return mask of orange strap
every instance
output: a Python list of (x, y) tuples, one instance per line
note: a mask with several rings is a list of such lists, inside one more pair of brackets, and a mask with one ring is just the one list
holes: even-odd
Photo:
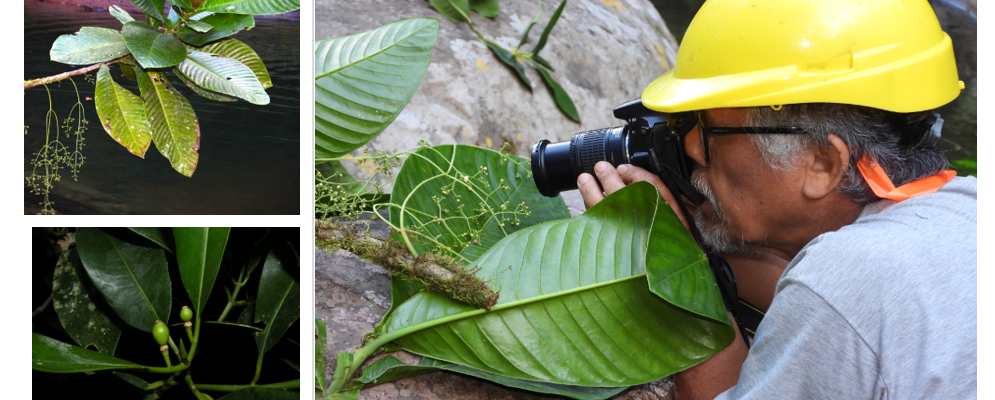
[(943, 170), (939, 174), (923, 178), (919, 180), (911, 182), (896, 188), (891, 180), (878, 164), (869, 160), (866, 154), (857, 164), (858, 168), (865, 180), (877, 196), (899, 202), (920, 195), (934, 193), (956, 175), (956, 172), (952, 170)]

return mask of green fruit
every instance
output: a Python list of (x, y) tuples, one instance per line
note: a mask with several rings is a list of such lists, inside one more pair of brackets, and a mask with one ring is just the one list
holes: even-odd
[(185, 306), (181, 309), (180, 313), (180, 317), (182, 321), (187, 322), (191, 320), (193, 316), (193, 311), (187, 307)]
[(163, 346), (167, 344), (169, 336), (169, 331), (166, 325), (162, 322), (158, 322), (154, 327), (152, 333), (157, 343), (161, 346)]

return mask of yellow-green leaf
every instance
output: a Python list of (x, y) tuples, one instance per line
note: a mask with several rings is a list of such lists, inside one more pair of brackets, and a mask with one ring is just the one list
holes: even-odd
[(98, 71), (95, 92), (95, 102), (98, 116), (105, 131), (116, 141), (126, 148), (129, 152), (143, 158), (152, 139), (151, 132), (142, 99), (113, 81), (106, 65), (102, 65)]
[(138, 75), (138, 81), (152, 133), (152, 137), (157, 149), (169, 160), (174, 170), (188, 177), (192, 176), (197, 166), (200, 137), (199, 123), (195, 114), (189, 103), (169, 82), (164, 72), (156, 71), (140, 71)]

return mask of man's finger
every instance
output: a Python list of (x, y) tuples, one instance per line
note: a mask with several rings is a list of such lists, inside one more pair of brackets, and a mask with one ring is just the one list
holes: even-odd
[(600, 181), (605, 194), (609, 195), (620, 189), (626, 185), (622, 178), (611, 164), (605, 161), (600, 161), (595, 165), (594, 170), (597, 175), (598, 181)]
[(583, 173), (578, 177), (577, 184), (578, 188), (584, 200), (585, 206), (588, 209), (594, 206), (596, 203), (605, 198), (601, 188), (591, 174)]

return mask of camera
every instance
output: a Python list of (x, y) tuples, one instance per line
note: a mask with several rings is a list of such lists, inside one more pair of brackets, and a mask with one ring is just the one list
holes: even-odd
[(644, 168), (658, 175), (665, 183), (674, 182), (680, 190), (687, 188), (695, 192), (688, 184), (694, 161), (684, 154), (683, 138), (697, 123), (693, 112), (669, 114), (650, 110), (643, 105), (640, 98), (634, 98), (614, 108), (613, 113), (616, 118), (626, 121), (626, 125), (592, 130), (577, 133), (568, 141), (553, 143), (545, 138), (534, 145), (531, 152), (531, 164), (535, 184), (542, 195), (555, 198), (560, 192), (578, 189), (576, 182), (579, 175), (585, 171), (595, 177), (593, 166), (600, 161), (607, 161), (616, 167), (622, 164), (630, 164)]

